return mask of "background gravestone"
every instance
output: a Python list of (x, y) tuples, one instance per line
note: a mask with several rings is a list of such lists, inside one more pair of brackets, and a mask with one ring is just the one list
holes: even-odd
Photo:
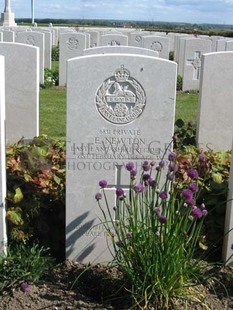
[(86, 49), (82, 52), (84, 56), (89, 55), (98, 54), (117, 53), (136, 54), (140, 55), (156, 57), (159, 57), (159, 53), (155, 51), (144, 48), (140, 48), (131, 46), (105, 46), (101, 47), (97, 47)]
[(147, 32), (132, 32), (128, 34), (129, 40), (129, 45), (132, 46), (139, 47), (143, 47), (143, 36), (147, 35)]
[(110, 201), (110, 205), (114, 206), (114, 196), (116, 186), (125, 186), (129, 184), (129, 176), (122, 165), (132, 160), (139, 170), (143, 160), (156, 160), (157, 164), (161, 160), (164, 150), (171, 140), (173, 134), (176, 88), (176, 63), (153, 57), (121, 54), (106, 54), (100, 55), (86, 56), (68, 60), (67, 89), (67, 145), (66, 208), (66, 252), (67, 258), (77, 261), (94, 263), (106, 261), (112, 258), (106, 244), (109, 240), (103, 227), (99, 220), (101, 214), (94, 197), (98, 189), (98, 181), (103, 178), (107, 179), (109, 183), (108, 193)]
[(4, 57), (0, 55), (0, 255), (4, 253), (7, 241), (6, 227), (6, 223), (5, 216), (6, 215), (5, 210), (6, 187), (6, 171), (5, 148), (5, 74)]
[(76, 57), (81, 56), (83, 55), (83, 51), (86, 47), (87, 49), (86, 42), (87, 38), (85, 34), (81, 33), (69, 32), (68, 33), (64, 33), (60, 35), (59, 52), (59, 85), (62, 86), (66, 85), (66, 63), (68, 59)]
[(21, 32), (17, 33), (17, 35), (15, 39), (15, 42), (29, 45), (34, 46), (39, 48), (39, 56), (40, 80), (40, 84), (44, 84), (44, 67), (45, 69), (44, 63), (44, 59), (45, 41), (45, 37), (44, 33), (36, 32), (28, 31), (30, 32)]
[(183, 77), (182, 91), (193, 90), (199, 90), (200, 75), (202, 62), (201, 64), (201, 57), (204, 53), (208, 53), (211, 52), (212, 47), (212, 43), (210, 40), (204, 39), (200, 39), (194, 38), (196, 39), (185, 39), (184, 42), (184, 53), (183, 64), (184, 62), (182, 78)]
[(109, 34), (101, 35), (100, 38), (100, 46), (127, 46), (128, 44), (128, 36), (125, 35), (112, 33), (113, 34)]
[(6, 114), (6, 139), (7, 143), (14, 143), (18, 141), (23, 137), (26, 139), (31, 139), (34, 137), (39, 135), (39, 48), (23, 44), (15, 43), (0, 43), (0, 55), (5, 56), (5, 92)]
[(2, 31), (3, 35), (3, 42), (14, 42), (15, 40), (15, 32), (13, 31)]
[(152, 35), (150, 36), (144, 36), (143, 39), (143, 47), (149, 49), (153, 50), (158, 52), (160, 58), (169, 59), (170, 43), (170, 39), (165, 37)]
[(232, 142), (233, 124), (232, 120), (233, 110), (232, 100), (233, 96), (233, 66), (231, 65), (233, 62), (233, 52), (220, 52), (216, 53), (209, 53), (202, 56), (202, 66), (200, 84), (198, 116), (197, 141), (199, 147), (205, 149), (212, 149), (216, 151), (224, 151), (231, 150), (232, 146)]

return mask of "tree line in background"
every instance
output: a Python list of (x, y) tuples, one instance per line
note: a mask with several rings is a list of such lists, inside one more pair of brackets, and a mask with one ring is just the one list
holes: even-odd
[[(169, 22), (147, 21), (137, 21), (115, 20), (106, 20), (98, 19), (100, 20), (90, 19), (34, 19), (37, 24), (48, 26), (51, 22), (54, 26), (58, 26), (87, 27), (105, 27), (128, 28), (142, 28), (149, 31), (156, 31), (177, 32), (198, 34), (215, 35), (219, 35), (231, 37), (233, 36), (233, 25), (219, 24), (201, 24), (181, 23)], [(20, 25), (31, 24), (31, 18), (21, 18), (15, 20), (20, 27)]]

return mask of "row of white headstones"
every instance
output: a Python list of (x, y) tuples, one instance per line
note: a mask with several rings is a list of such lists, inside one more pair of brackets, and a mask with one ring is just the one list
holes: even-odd
[[(94, 195), (98, 188), (98, 179), (107, 178), (112, 186), (108, 189), (114, 193), (115, 185), (126, 185), (128, 177), (120, 167), (127, 161), (134, 161), (139, 167), (142, 160), (160, 159), (162, 149), (170, 142), (173, 132), (176, 96), (177, 63), (155, 57), (132, 54), (100, 54), (80, 57), (68, 60), (67, 65), (67, 160), (66, 199), (66, 243), (67, 257), (77, 261), (89, 262), (106, 261), (109, 257), (109, 252), (106, 246), (106, 236), (98, 220), (99, 214), (96, 207)], [(4, 111), (6, 105), (6, 143), (18, 141), (22, 136), (29, 139), (38, 135), (39, 55), (38, 48), (19, 44), (0, 43), (1, 67), (0, 82), (1, 102), (1, 175), (0, 242), (2, 251), (6, 242), (5, 201), (6, 193)], [(208, 53), (202, 56), (201, 83), (197, 140), (201, 148), (211, 147), (212, 149), (224, 151), (232, 148), (232, 138), (233, 126), (231, 118), (233, 112), (231, 102), (233, 96), (232, 92), (233, 70), (230, 65), (233, 61), (233, 52)], [(231, 244), (233, 243), (231, 201), (227, 208), (224, 249), (224, 261), (228, 260), (231, 254)], [(27, 128), (20, 129), (27, 123)], [(230, 189), (233, 185), (230, 178)], [(230, 190), (229, 200), (232, 194)]]

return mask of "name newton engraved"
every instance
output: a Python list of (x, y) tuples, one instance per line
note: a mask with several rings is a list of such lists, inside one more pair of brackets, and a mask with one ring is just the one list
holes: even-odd
[(144, 110), (146, 105), (146, 96), (145, 92), (143, 88), (138, 81), (130, 76), (130, 71), (123, 66), (125, 65), (121, 65), (121, 67), (115, 70), (114, 76), (112, 76), (104, 81), (97, 90), (95, 100), (97, 109), (101, 116), (106, 120), (114, 124), (123, 125), (131, 122), (140, 117)]

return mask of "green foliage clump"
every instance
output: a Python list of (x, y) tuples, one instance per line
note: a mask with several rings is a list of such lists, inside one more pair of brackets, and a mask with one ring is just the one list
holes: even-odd
[(178, 119), (175, 123), (174, 140), (174, 148), (178, 150), (184, 149), (184, 147), (188, 145), (192, 145), (195, 146), (196, 142), (196, 124), (194, 120), (187, 122), (189, 123), (183, 123), (185, 122), (181, 119)]
[(44, 71), (44, 84), (41, 85), (42, 88), (48, 88), (53, 86), (57, 86), (59, 82), (59, 73), (58, 69), (53, 70), (48, 68), (45, 68)]
[(169, 60), (173, 61), (174, 59), (174, 51), (170, 51), (169, 54)]
[(58, 257), (64, 257), (64, 241), (65, 229), (64, 225), (65, 211), (65, 145), (64, 141), (50, 140), (44, 137), (38, 137), (28, 144), (24, 144), (21, 140), (16, 144), (7, 147), (7, 208), (6, 217), (8, 225), (8, 237), (11, 242), (19, 242), (24, 243), (34, 240), (39, 240), (40, 244), (50, 248), (53, 253)]
[[(228, 187), (231, 159), (231, 152), (215, 152), (209, 149), (205, 151), (201, 150), (196, 147), (196, 125), (194, 121), (191, 121), (186, 124), (180, 119), (175, 122), (174, 147), (177, 150), (179, 166), (182, 167), (182, 180), (185, 181), (185, 176), (187, 176), (187, 170), (194, 166), (199, 172), (199, 185), (203, 187), (198, 196), (198, 201), (204, 203), (209, 213), (208, 217), (205, 222), (204, 231), (205, 238), (209, 248), (208, 250), (215, 260), (221, 260), (221, 251), (224, 233), (224, 229), (225, 215), (227, 199)], [(199, 157), (202, 157), (204, 163), (209, 170), (208, 174), (206, 174), (206, 169), (204, 169), (200, 165), (196, 165), (195, 163)]]
[(51, 54), (52, 61), (59, 61), (59, 45), (57, 46), (53, 46), (52, 49), (52, 56)]
[(177, 91), (181, 91), (182, 89), (183, 79), (181, 75), (178, 75), (177, 78), (177, 82), (176, 89)]
[(41, 280), (49, 276), (53, 266), (54, 266), (54, 260), (49, 254), (47, 249), (40, 247), (35, 243), (30, 246), (26, 246), (23, 244), (13, 245), (15, 246), (9, 245), (7, 249), (6, 255), (0, 257), (0, 293), (7, 289), (8, 290), (20, 285), (24, 283), (37, 283)]

